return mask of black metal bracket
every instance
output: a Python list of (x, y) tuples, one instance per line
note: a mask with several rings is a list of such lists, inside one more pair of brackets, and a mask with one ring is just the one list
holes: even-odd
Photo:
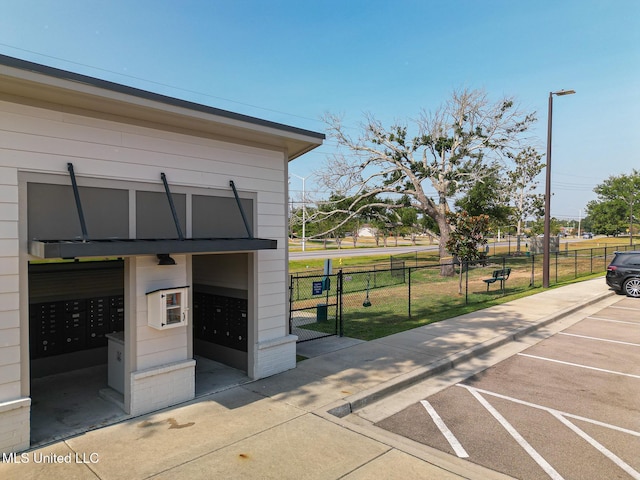
[(233, 180), (231, 180), (230, 185), (233, 191), (235, 198), (237, 204), (241, 214), (247, 233), (249, 239), (253, 239), (253, 235), (240, 200), (238, 193)]
[(81, 228), (83, 241), (86, 242), (88, 239), (88, 235), (83, 211), (82, 207), (78, 188), (75, 176), (73, 164), (71, 163), (67, 163), (67, 167), (70, 175), (78, 214)]
[(185, 240), (180, 226), (179, 221), (173, 200), (167, 181), (165, 173), (161, 172), (161, 178), (163, 182), (168, 201), (170, 206), (173, 217), (174, 222), (177, 232), (179, 240)]

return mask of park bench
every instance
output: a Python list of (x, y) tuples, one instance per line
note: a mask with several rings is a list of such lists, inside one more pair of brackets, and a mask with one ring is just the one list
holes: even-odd
[(504, 283), (509, 277), (512, 268), (502, 268), (504, 269), (494, 270), (491, 278), (482, 280), (487, 284), (487, 291), (489, 291), (489, 285), (498, 281), (500, 282), (500, 288), (503, 289), (504, 287)]

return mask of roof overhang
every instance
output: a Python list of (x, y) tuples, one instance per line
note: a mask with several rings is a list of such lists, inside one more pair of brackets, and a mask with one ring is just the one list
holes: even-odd
[(44, 259), (67, 258), (129, 256), (142, 255), (205, 253), (242, 252), (277, 249), (277, 241), (271, 239), (249, 238), (213, 238), (211, 239), (156, 239), (144, 240), (140, 239), (94, 240), (32, 240), (29, 246), (30, 254), (36, 257)]
[(292, 160), (321, 145), (325, 138), (324, 134), (240, 114), (166, 96), (135, 88), (2, 55), (0, 55), (0, 99), (8, 97), (14, 101), (40, 105), (44, 103), (49, 108), (67, 112), (112, 119), (116, 121), (133, 123), (166, 130), (198, 135), (267, 148), (286, 151), (288, 161)]

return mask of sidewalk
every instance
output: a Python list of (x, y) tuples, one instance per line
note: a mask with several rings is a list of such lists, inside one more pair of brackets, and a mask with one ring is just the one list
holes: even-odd
[[(331, 338), (300, 344), (297, 352), (310, 358), (299, 363), (296, 369), (197, 399), (185, 404), (80, 435), (24, 454), (24, 463), (0, 463), (0, 479), (15, 479), (169, 479), (314, 479), (425, 478), (446, 479), (469, 478), (508, 478), (496, 472), (382, 431), (351, 412), (374, 407), (375, 401), (437, 374), (454, 371), (472, 360), (486, 366), (499, 360), (495, 353), (501, 348), (523, 348), (570, 322), (574, 322), (616, 299), (600, 278), (567, 286), (369, 342), (350, 339)], [(56, 463), (35, 463), (47, 459), (60, 461)]]

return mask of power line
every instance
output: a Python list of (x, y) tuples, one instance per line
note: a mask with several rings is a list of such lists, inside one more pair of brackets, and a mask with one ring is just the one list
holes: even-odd
[(136, 76), (114, 71), (107, 69), (65, 59), (60, 57), (44, 54), (30, 50), (17, 47), (0, 42), (0, 46), (11, 48), (20, 51), (80, 66), (140, 81), (188, 93), (233, 103), (244, 106), (289, 116), (321, 123), (321, 120), (281, 111), (234, 100), (184, 88)]

